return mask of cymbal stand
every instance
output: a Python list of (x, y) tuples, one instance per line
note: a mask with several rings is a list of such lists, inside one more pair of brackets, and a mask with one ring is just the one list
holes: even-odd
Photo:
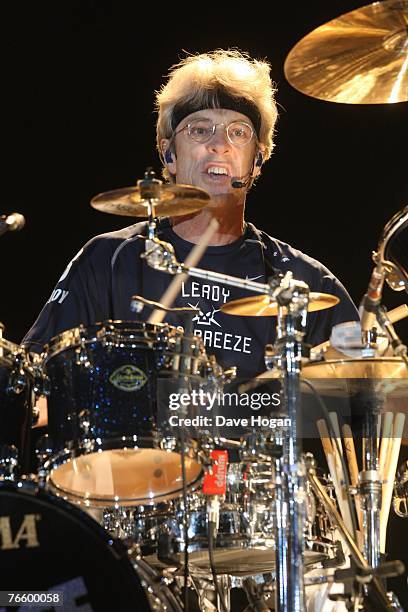
[(361, 501), (363, 516), (364, 556), (370, 566), (374, 568), (380, 565), (380, 516), (382, 497), (382, 483), (379, 471), (378, 434), (378, 425), (384, 398), (373, 386), (371, 380), (362, 381), (363, 387), (358, 395), (352, 399), (364, 413), (363, 422), (363, 468), (359, 475), (359, 484), (358, 491)]
[[(382, 500), (382, 485), (379, 470), (378, 446), (377, 442), (378, 434), (378, 424), (381, 412), (381, 407), (385, 400), (381, 393), (368, 381), (363, 381), (364, 389), (355, 399), (356, 403), (361, 403), (364, 410), (363, 433), (363, 469), (359, 474), (359, 492), (362, 502), (364, 533), (364, 556), (371, 567), (378, 567), (380, 563), (380, 516)], [(401, 357), (408, 367), (407, 347), (400, 340), (387, 314), (386, 308), (380, 304), (380, 300), (373, 306), (372, 311), (381, 327), (388, 337), (395, 356)]]
[(277, 336), (275, 350), (281, 369), (284, 400), (284, 410), (291, 423), (290, 430), (285, 432), (282, 439), (283, 445), (282, 457), (277, 460), (276, 475), (281, 474), (276, 484), (275, 512), (276, 522), (276, 598), (275, 607), (278, 612), (302, 612), (305, 608), (304, 575), (303, 560), (305, 509), (305, 470), (300, 453), (298, 435), (300, 440), (300, 374), (302, 351), (302, 342), (304, 338), (309, 298), (309, 288), (305, 283), (293, 280), (291, 273), (287, 273), (281, 281), (279, 286), (273, 293), (279, 305), (278, 313)]

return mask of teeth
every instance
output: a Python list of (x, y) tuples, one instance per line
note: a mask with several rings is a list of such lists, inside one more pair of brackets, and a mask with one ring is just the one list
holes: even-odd
[(221, 174), (228, 175), (228, 173), (226, 169), (222, 167), (218, 167), (214, 166), (215, 167), (210, 167), (207, 171), (210, 175), (210, 173), (217, 174)]

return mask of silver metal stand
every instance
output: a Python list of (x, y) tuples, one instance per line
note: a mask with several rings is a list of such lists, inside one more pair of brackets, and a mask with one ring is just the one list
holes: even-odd
[(309, 296), (309, 289), (305, 283), (294, 281), (288, 273), (282, 280), (279, 289), (275, 291), (275, 298), (279, 304), (276, 351), (281, 367), (285, 409), (291, 424), (290, 430), (284, 434), (282, 459), (277, 460), (276, 470), (278, 479), (276, 490), (275, 508), (276, 526), (276, 572), (277, 582), (275, 607), (278, 612), (303, 612), (305, 608), (304, 573), (303, 562), (305, 511), (305, 470), (299, 450), (300, 394), (300, 376), (302, 349), (302, 341), (304, 336)]

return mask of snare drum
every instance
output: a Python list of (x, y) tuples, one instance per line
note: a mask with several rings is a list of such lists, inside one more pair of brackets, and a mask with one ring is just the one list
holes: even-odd
[[(80, 327), (66, 331), (52, 340), (47, 348), (44, 363), (50, 391), (48, 401), (50, 446), (53, 450), (43, 466), (49, 474), (49, 482), (54, 491), (70, 500), (96, 507), (117, 504), (124, 506), (162, 501), (179, 496), (182, 490), (180, 439), (167, 426), (168, 388), (178, 388), (179, 364), (182, 359), (190, 365), (184, 379), (191, 385), (199, 385), (205, 374), (207, 361), (201, 339), (191, 337), (191, 357), (187, 358), (181, 354), (183, 332), (166, 324), (156, 325), (140, 322), (131, 323), (109, 321), (86, 328)], [(187, 434), (184, 439), (186, 481), (188, 487), (193, 487), (202, 474), (198, 444)], [(158, 395), (166, 405), (159, 418)]]
[(29, 356), (23, 348), (4, 339), (0, 336), (0, 439), (1, 455), (0, 460), (2, 464), (1, 473), (6, 478), (29, 471), (30, 453), (30, 432), (32, 421), (33, 397), (33, 375), (29, 362)]

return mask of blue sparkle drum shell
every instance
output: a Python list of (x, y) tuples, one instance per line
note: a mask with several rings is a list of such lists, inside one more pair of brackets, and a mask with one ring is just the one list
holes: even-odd
[[(87, 328), (79, 327), (60, 334), (49, 343), (44, 360), (44, 369), (49, 380), (48, 415), (51, 454), (44, 466), (49, 473), (49, 482), (55, 492), (73, 501), (91, 506), (106, 506), (112, 504), (131, 505), (171, 499), (180, 495), (182, 490), (180, 440), (169, 432), (164, 418), (158, 419), (158, 389), (162, 384), (177, 385), (182, 331), (165, 324), (157, 325), (141, 322), (107, 321)], [(197, 443), (189, 437), (184, 439), (186, 481), (189, 488), (199, 481), (202, 471)], [(201, 341), (196, 338), (195, 357), (191, 363), (191, 380), (199, 380), (203, 358)]]

